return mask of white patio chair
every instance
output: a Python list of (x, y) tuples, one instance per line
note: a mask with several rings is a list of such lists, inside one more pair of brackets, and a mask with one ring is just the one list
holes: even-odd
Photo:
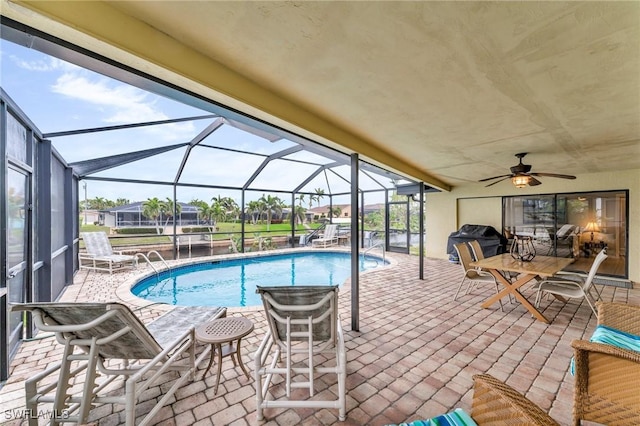
[[(185, 382), (195, 377), (195, 372), (202, 361), (208, 359), (210, 351), (208, 346), (196, 357), (195, 326), (226, 315), (226, 308), (192, 307), (175, 308), (146, 327), (127, 306), (117, 303), (54, 303), (23, 303), (11, 307), (15, 311), (32, 311), (35, 326), (41, 331), (53, 332), (58, 342), (64, 346), (62, 361), (35, 375), (26, 380), (26, 410), (31, 413), (38, 413), (38, 403), (54, 403), (51, 412), (60, 416), (54, 421), (85, 423), (92, 407), (98, 404), (110, 403), (125, 405), (125, 425), (133, 426), (138, 415), (145, 416), (139, 420), (139, 425), (147, 424)], [(136, 413), (136, 405), (142, 395), (153, 386), (160, 386), (165, 392), (148, 413)], [(164, 374), (169, 371), (176, 371), (180, 374), (170, 387)], [(124, 377), (124, 393), (113, 392), (123, 385), (115, 380), (119, 377)], [(29, 426), (38, 426), (38, 416), (29, 417)], [(49, 377), (58, 372), (57, 381)]]
[[(255, 355), (255, 378), (258, 420), (262, 420), (264, 408), (334, 408), (339, 410), (339, 420), (344, 422), (346, 415), (346, 354), (343, 333), (338, 314), (338, 286), (312, 286), (262, 287), (258, 286), (257, 292), (261, 294), (269, 328)], [(337, 398), (320, 400), (314, 397), (315, 391), (314, 386), (315, 376), (322, 374), (337, 374)], [(276, 400), (270, 399), (269, 390), (274, 374), (284, 375), (285, 396)], [(309, 399), (301, 400), (292, 398), (291, 388), (304, 388), (309, 390)], [(272, 358), (268, 364), (269, 354)], [(318, 354), (327, 354), (322, 357)]]
[(137, 267), (137, 257), (132, 255), (124, 255), (119, 251), (114, 252), (107, 235), (105, 232), (83, 232), (81, 235), (85, 245), (86, 253), (79, 253), (78, 257), (80, 269), (94, 270), (99, 271), (107, 271), (111, 274), (115, 271), (126, 269), (131, 269)]
[(312, 247), (315, 247), (321, 245), (325, 248), (328, 246), (337, 245), (339, 240), (337, 233), (338, 225), (334, 224), (326, 225), (324, 232), (319, 238), (313, 240)]
[(543, 292), (552, 295), (557, 299), (564, 301), (564, 298), (584, 298), (591, 308), (593, 312), (597, 315), (595, 304), (600, 298), (600, 294), (596, 288), (596, 298), (591, 293), (591, 289), (594, 288), (593, 284), (593, 280), (600, 265), (607, 258), (606, 249), (602, 249), (596, 257), (591, 267), (588, 275), (586, 279), (580, 275), (572, 273), (563, 273), (560, 275), (555, 275), (539, 283), (536, 296), (535, 305), (538, 308)]

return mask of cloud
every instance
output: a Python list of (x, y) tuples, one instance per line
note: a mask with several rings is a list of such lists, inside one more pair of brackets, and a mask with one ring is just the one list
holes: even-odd
[[(140, 89), (130, 86), (118, 83), (106, 78), (91, 79), (90, 76), (78, 69), (74, 72), (66, 72), (58, 78), (51, 88), (53, 92), (77, 100), (91, 104), (106, 116), (101, 121), (110, 124), (126, 124), (165, 120), (170, 118), (157, 105), (159, 98)], [(161, 127), (155, 126), (145, 128), (153, 137), (166, 141), (184, 140), (192, 135), (194, 127), (190, 122), (167, 124)]]
[(48, 72), (60, 70), (65, 70), (69, 71), (76, 70), (80, 70), (80, 68), (74, 65), (56, 58), (48, 57), (43, 57), (42, 59), (32, 60), (25, 60), (15, 55), (9, 55), (10, 58), (18, 67), (28, 71), (37, 72)]

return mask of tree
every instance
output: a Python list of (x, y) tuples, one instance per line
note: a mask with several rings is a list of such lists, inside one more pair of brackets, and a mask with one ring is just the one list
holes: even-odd
[(163, 209), (162, 202), (156, 197), (150, 198), (142, 204), (143, 210), (142, 214), (149, 219), (154, 220), (155, 225), (157, 234), (160, 234), (159, 224), (158, 220)]
[(261, 206), (259, 202), (257, 201), (250, 201), (247, 206), (246, 212), (250, 215), (251, 218), (251, 222), (254, 226), (257, 222), (257, 220), (261, 212)]
[(213, 221), (215, 227), (219, 221), (221, 222), (225, 220), (226, 216), (226, 212), (224, 207), (220, 199), (213, 198), (211, 206), (211, 217)]
[[(214, 203), (221, 206), (224, 211), (226, 216), (230, 216), (234, 218), (234, 223), (238, 218), (240, 210), (238, 205), (234, 199), (230, 197), (222, 197), (219, 195), (216, 197), (212, 198), (212, 203)], [(224, 220), (229, 220), (225, 217)]]
[(298, 205), (293, 209), (295, 212), (296, 224), (299, 223), (304, 223), (305, 219), (305, 217), (306, 209), (300, 205)]
[(90, 205), (91, 209), (100, 210), (102, 210), (108, 207), (108, 200), (102, 197), (95, 197), (94, 199), (90, 200), (88, 200)]
[(205, 207), (209, 207), (209, 205), (206, 201), (195, 198), (189, 202), (189, 204), (200, 208), (201, 209)]
[(315, 194), (310, 194), (309, 197), (309, 209), (311, 209), (314, 201), (317, 201), (319, 207), (320, 205), (320, 200), (325, 197), (325, 192), (323, 189), (319, 188), (315, 188)]
[(330, 216), (337, 218), (341, 216), (342, 210), (340, 207), (336, 206), (337, 207), (330, 208), (329, 212)]
[(273, 212), (277, 212), (276, 213), (281, 215), (284, 204), (283, 200), (276, 196), (266, 195), (262, 194), (264, 195), (258, 200), (267, 212), (267, 231), (269, 231)]
[(118, 206), (122, 206), (127, 205), (131, 203), (129, 199), (123, 198), (118, 198), (117, 200), (116, 198), (115, 205)]
[[(202, 202), (205, 204), (201, 205), (198, 205), (199, 208), (198, 213), (199, 217), (204, 220), (207, 224), (211, 224), (211, 221), (213, 217), (213, 211), (210, 205), (209, 206), (206, 202)], [(210, 231), (213, 232), (213, 231), (210, 227)]]
[(176, 215), (180, 215), (182, 207), (179, 203), (174, 204), (173, 200), (167, 196), (166, 201), (162, 202), (162, 207), (163, 207), (162, 211), (167, 217), (166, 221), (164, 226), (166, 227), (169, 223), (169, 219), (174, 217), (174, 209)]
[(320, 206), (320, 200), (325, 197), (325, 192), (323, 189), (319, 188), (315, 188), (315, 198), (318, 203), (318, 206)]

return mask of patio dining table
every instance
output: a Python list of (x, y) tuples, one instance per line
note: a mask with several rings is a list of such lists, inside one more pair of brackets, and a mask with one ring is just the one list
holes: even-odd
[[(537, 319), (546, 323), (550, 322), (522, 294), (518, 289), (536, 277), (546, 278), (555, 274), (573, 262), (574, 259), (548, 256), (536, 256), (533, 260), (526, 262), (515, 259), (509, 253), (505, 253), (476, 261), (470, 263), (470, 266), (481, 268), (491, 273), (505, 288), (485, 301), (481, 306), (487, 308), (502, 298), (506, 297), (511, 294)], [(518, 278), (512, 283), (504, 276), (503, 272), (515, 272), (519, 274)]]

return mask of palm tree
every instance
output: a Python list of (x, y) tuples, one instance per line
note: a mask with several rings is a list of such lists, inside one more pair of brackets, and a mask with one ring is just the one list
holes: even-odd
[(309, 197), (309, 209), (311, 209), (313, 204), (313, 201), (317, 201), (319, 207), (321, 198), (324, 198), (325, 194), (324, 190), (320, 188), (315, 188), (315, 194), (310, 194)]
[(320, 206), (320, 200), (325, 197), (325, 192), (323, 189), (319, 188), (316, 188), (314, 189), (315, 193), (315, 198), (318, 203), (318, 206)]
[(160, 215), (163, 208), (162, 203), (157, 197), (153, 197), (155, 198), (150, 198), (142, 204), (143, 210), (142, 214), (149, 219), (154, 220), (157, 234), (160, 235), (159, 223), (158, 220)]
[[(230, 197), (222, 197), (219, 195), (212, 198), (212, 203), (216, 204), (221, 206), (225, 212), (226, 215), (232, 215), (234, 218), (234, 223), (237, 219), (240, 210), (238, 205), (234, 199)], [(224, 220), (227, 220), (226, 216)]]
[[(251, 222), (254, 226), (257, 222), (257, 218), (258, 218), (260, 213), (261, 207), (260, 203), (257, 201), (250, 201), (247, 206), (246, 212), (250, 215), (251, 219)], [(258, 215), (255, 214), (258, 213)]]
[(214, 227), (217, 227), (217, 224), (219, 221), (222, 222), (225, 220), (226, 216), (226, 212), (224, 208), (221, 203), (217, 202), (218, 201), (214, 199), (214, 200), (211, 206), (211, 216), (214, 222), (213, 223)]
[(195, 198), (194, 198), (188, 203), (191, 205), (201, 208), (201, 209), (205, 207), (205, 206), (209, 207), (209, 204), (205, 201)]
[[(202, 205), (198, 205), (199, 208), (198, 213), (199, 217), (208, 223), (206, 224), (211, 224), (210, 220), (211, 222), (213, 215), (212, 207), (205, 202), (202, 202), (205, 203)], [(213, 231), (209, 228), (212, 233)]]
[(332, 216), (336, 218), (340, 217), (342, 211), (340, 207), (337, 206), (332, 208), (329, 211), (330, 216)]
[(295, 212), (296, 224), (299, 223), (304, 223), (305, 219), (305, 215), (306, 209), (300, 205), (298, 205), (293, 209)]
[(179, 216), (181, 212), (182, 208), (181, 203), (176, 202), (175, 206), (171, 198), (167, 197), (165, 202), (163, 202), (163, 211), (167, 218), (164, 226), (167, 226), (170, 218), (173, 218), (174, 214), (174, 209), (176, 216)]
[(267, 212), (267, 231), (269, 231), (273, 212), (276, 212), (277, 214), (281, 214), (284, 203), (280, 198), (276, 196), (266, 195), (262, 194), (264, 195), (258, 200)]
[(98, 210), (102, 210), (108, 207), (108, 200), (102, 197), (96, 197), (92, 200), (89, 200), (92, 209)]
[(120, 206), (127, 205), (131, 203), (129, 199), (123, 198), (117, 198), (115, 202), (116, 206)]

